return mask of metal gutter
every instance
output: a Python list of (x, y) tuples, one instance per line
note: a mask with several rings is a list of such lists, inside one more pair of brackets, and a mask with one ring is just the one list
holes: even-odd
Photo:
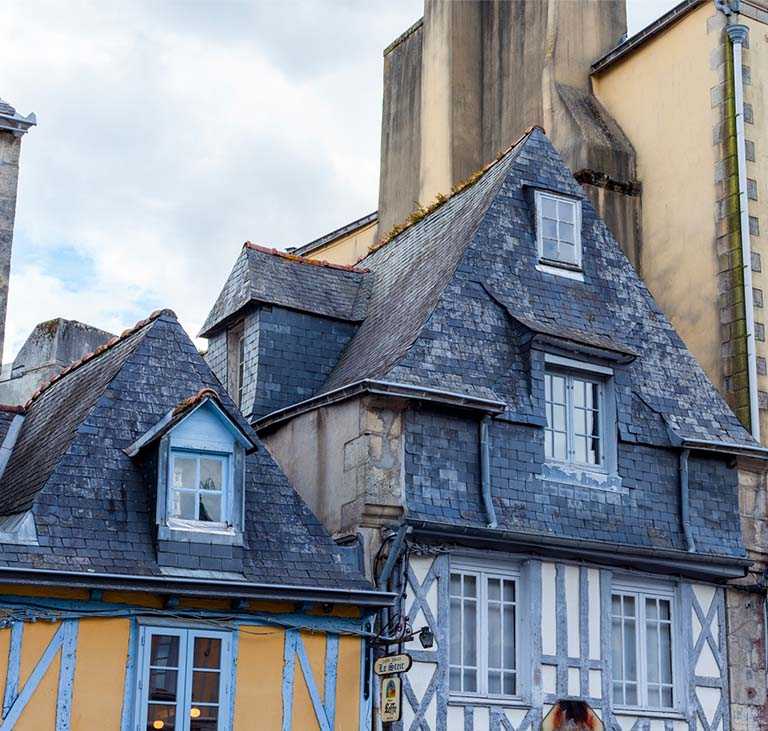
[(681, 522), (687, 548), (689, 552), (695, 552), (695, 545), (691, 531), (690, 516), (689, 491), (689, 474), (688, 463), (690, 451), (688, 448), (681, 450), (679, 458), (679, 472), (680, 494), (681, 516)]
[(429, 401), (487, 413), (500, 414), (506, 409), (506, 402), (481, 398), (444, 390), (370, 379), (363, 379), (272, 412), (254, 421), (253, 425), (257, 432), (307, 412), (318, 408), (343, 401), (365, 393)]
[(639, 547), (609, 542), (576, 540), (535, 533), (501, 530), (426, 521), (408, 520), (413, 527), (413, 535), (424, 539), (508, 552), (515, 550), (558, 558), (592, 561), (610, 565), (636, 568), (657, 573), (678, 574), (700, 579), (722, 581), (744, 577), (753, 562), (750, 558), (690, 553), (674, 549)]
[(597, 74), (618, 60), (629, 54), (678, 21), (691, 10), (706, 0), (684, 0), (682, 2), (635, 34), (622, 42), (594, 62), (591, 67), (591, 74)]
[(490, 465), (490, 427), (491, 417), (487, 415), (482, 418), (480, 425), (480, 433), (479, 437), (480, 451), (480, 465), (482, 497), (483, 502), (488, 521), (488, 528), (496, 528), (498, 524), (494, 506), (492, 501), (491, 488)]
[(734, 22), (732, 13), (728, 18), (727, 34), (731, 42), (734, 91), (734, 109), (737, 151), (739, 213), (743, 281), (744, 289), (744, 305), (746, 328), (750, 430), (755, 440), (760, 441), (760, 421), (757, 376), (757, 364), (752, 277), (751, 250), (748, 203), (744, 109), (742, 46), (748, 35), (748, 26)]
[(9, 567), (0, 567), (0, 582), (19, 585), (56, 586), (76, 588), (111, 590), (144, 591), (158, 594), (243, 599), (290, 601), (335, 604), (350, 604), (375, 607), (392, 606), (397, 598), (396, 594), (376, 590), (329, 588), (199, 579), (190, 580), (185, 578), (168, 576), (144, 576), (101, 573), (87, 573), (41, 569)]
[(752, 446), (712, 440), (704, 440), (684, 439), (679, 442), (680, 446), (700, 451), (708, 451), (739, 456), (747, 456), (763, 460), (768, 459), (768, 448), (757, 445)]

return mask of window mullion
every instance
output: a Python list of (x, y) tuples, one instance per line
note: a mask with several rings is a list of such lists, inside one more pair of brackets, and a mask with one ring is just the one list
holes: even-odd
[[(478, 594), (480, 601), (480, 605), (478, 608), (478, 621), (476, 627), (478, 638), (478, 672), (480, 676), (478, 684), (478, 687), (482, 695), (488, 695), (488, 661), (487, 642), (488, 612), (487, 585), (487, 577), (485, 573), (478, 573)], [(482, 642), (482, 637), (486, 637), (486, 642)]]
[(179, 731), (189, 731), (190, 723), (191, 698), (192, 680), (192, 673), (191, 668), (192, 664), (193, 652), (190, 652), (190, 644), (194, 642), (194, 638), (191, 631), (185, 630), (182, 635), (183, 641), (179, 643), (180, 647), (180, 655), (183, 651), (183, 657), (179, 657), (179, 672), (177, 704), (177, 727)]
[(637, 594), (637, 600), (638, 604), (637, 611), (638, 621), (637, 626), (638, 636), (637, 640), (638, 668), (638, 699), (642, 707), (647, 707), (648, 703), (648, 691), (647, 680), (648, 676), (646, 642), (645, 598), (643, 594)]
[(566, 440), (567, 458), (569, 462), (573, 462), (575, 458), (574, 439), (574, 424), (575, 420), (574, 415), (573, 380), (571, 376), (566, 377), (566, 387), (565, 391), (566, 397)]

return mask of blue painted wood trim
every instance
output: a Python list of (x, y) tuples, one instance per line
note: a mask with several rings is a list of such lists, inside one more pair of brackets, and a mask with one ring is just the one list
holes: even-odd
[[(135, 616), (167, 618), (167, 612), (149, 609), (145, 606), (94, 601), (86, 601), (7, 595), (0, 598), (0, 609), (14, 610), (18, 615), (20, 607), (26, 610), (23, 619), (31, 620), (40, 619), (61, 619), (99, 616), (106, 617)], [(203, 610), (187, 610), (182, 613), (176, 612), (174, 616), (184, 620), (225, 618), (232, 626), (238, 626), (261, 623), (281, 627), (333, 632), (342, 635), (373, 636), (368, 627), (368, 618), (348, 618), (328, 616), (312, 615), (296, 612), (282, 614), (266, 612), (245, 613), (219, 612)]]
[[(374, 689), (374, 680), (372, 670), (368, 667), (370, 659), (369, 654), (369, 646), (368, 641), (364, 638), (360, 638), (360, 688), (359, 711), (359, 729), (372, 729), (372, 712)], [(366, 698), (366, 678), (368, 678), (368, 695)]]
[(328, 723), (330, 729), (333, 729), (335, 725), (336, 697), (339, 654), (339, 647), (340, 641), (338, 635), (330, 633), (326, 635), (326, 647), (324, 677), (324, 689), (323, 702)]
[(12, 731), (23, 711), (63, 643), (66, 633), (66, 623), (62, 623), (55, 633), (29, 677), (4, 718), (0, 731)]
[(332, 727), (329, 726), (326, 710), (320, 697), (310, 663), (307, 656), (304, 644), (300, 636), (297, 633), (295, 645), (296, 651), (313, 708), (320, 731), (332, 731)]
[(128, 649), (125, 669), (124, 682), (124, 695), (120, 727), (121, 731), (131, 731), (136, 702), (137, 670), (137, 661), (139, 646), (139, 629), (138, 624), (134, 617), (130, 624)]
[(231, 631), (230, 648), (230, 657), (229, 680), (227, 686), (227, 691), (229, 696), (226, 702), (229, 708), (229, 718), (233, 728), (234, 727), (236, 696), (236, 688), (237, 672), (239, 657), (239, 631)]
[(20, 672), (21, 652), (24, 628), (24, 623), (20, 621), (14, 621), (11, 625), (11, 636), (10, 641), (5, 689), (4, 695), (2, 716), (5, 718), (18, 695), (18, 685)]
[(62, 628), (64, 633), (62, 643), (60, 662), (57, 698), (56, 723), (56, 731), (69, 731), (71, 724), (72, 698), (75, 675), (77, 642), (78, 636), (79, 620), (70, 619), (64, 621)]
[(283, 718), (282, 731), (291, 731), (292, 723), (293, 692), (295, 671), (295, 653), (296, 641), (298, 634), (298, 630), (287, 630), (285, 633), (284, 644), (284, 658), (282, 692)]

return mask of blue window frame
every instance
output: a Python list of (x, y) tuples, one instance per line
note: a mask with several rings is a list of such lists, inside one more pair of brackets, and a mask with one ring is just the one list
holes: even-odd
[(138, 683), (136, 728), (148, 731), (223, 731), (231, 726), (230, 713), (231, 633), (173, 627), (143, 627), (141, 633)]

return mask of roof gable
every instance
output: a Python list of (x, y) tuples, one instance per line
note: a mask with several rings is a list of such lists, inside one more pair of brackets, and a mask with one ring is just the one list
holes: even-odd
[[(473, 185), (363, 261), (376, 275), (367, 316), (325, 386), (328, 390), (371, 376), (404, 384), (443, 389), (509, 403), (511, 415), (527, 420), (534, 410), (528, 386), (529, 368), (521, 349), (526, 331), (565, 339), (626, 356), (627, 396), (660, 415), (669, 429), (681, 438), (726, 441), (754, 447), (754, 442), (692, 357), (542, 131), (537, 128)], [(556, 191), (582, 199), (583, 282), (539, 271), (532, 192), (535, 188)], [(620, 425), (624, 438), (637, 439), (627, 423)], [(625, 414), (637, 409), (628, 403)]]

